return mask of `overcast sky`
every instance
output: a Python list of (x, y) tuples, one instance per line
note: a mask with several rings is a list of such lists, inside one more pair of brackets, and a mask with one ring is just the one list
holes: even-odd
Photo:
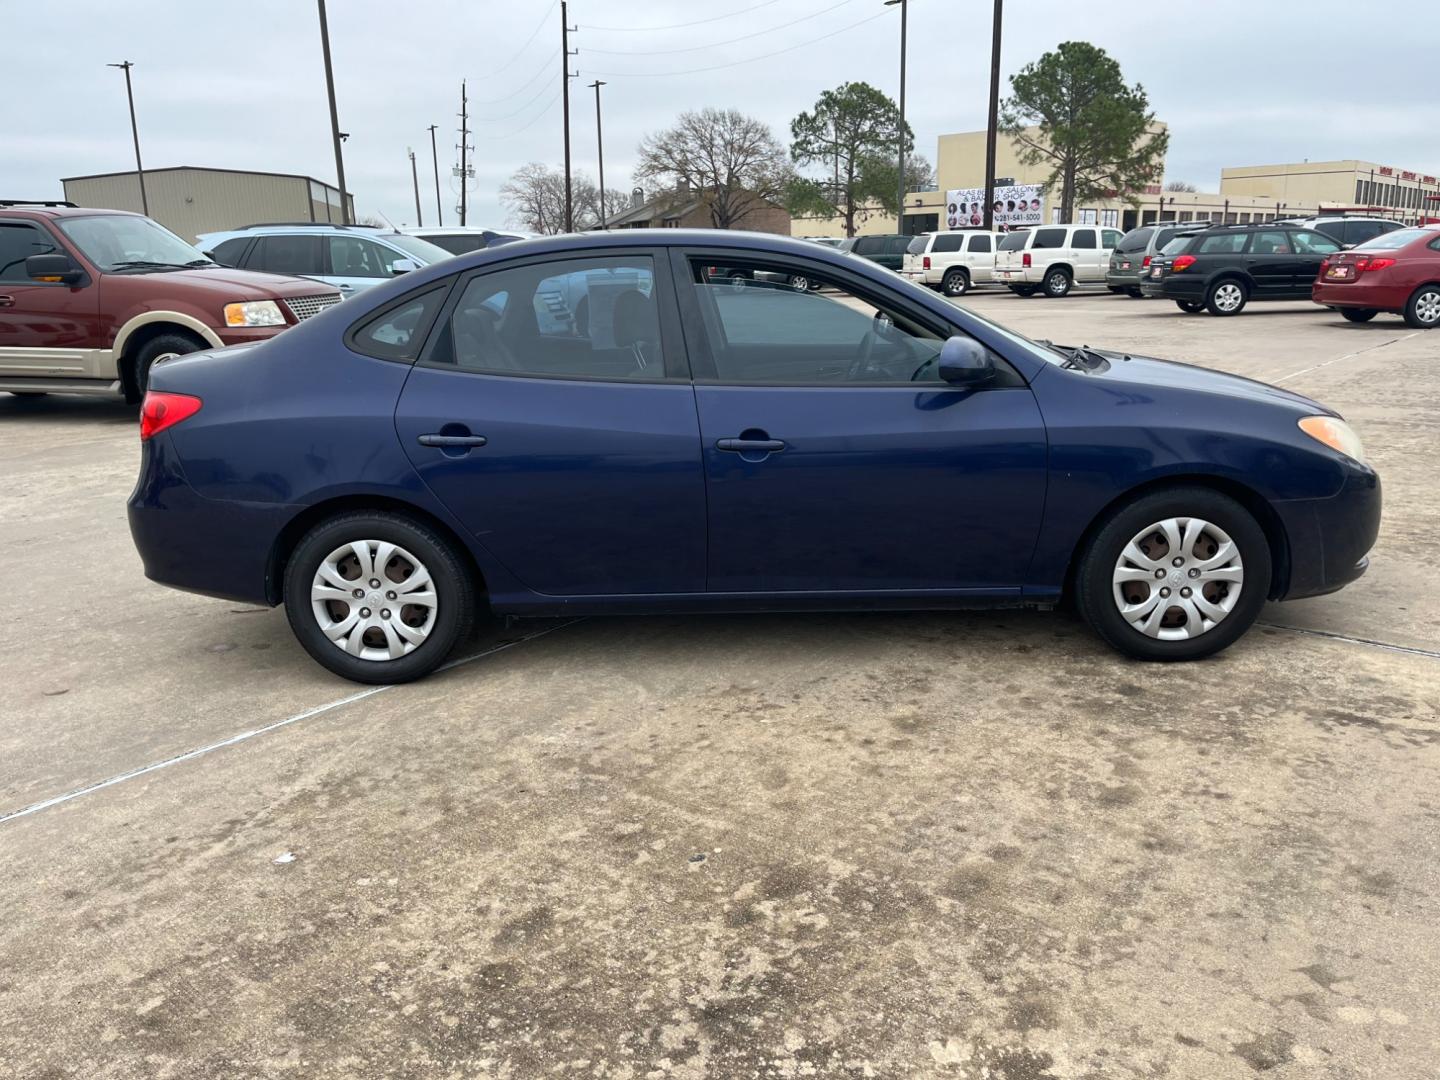
[[(142, 149), (147, 166), (198, 165), (302, 173), (333, 181), (334, 167), (315, 5), (311, 0), (67, 0), (63, 3), (1, 0), (0, 196), (59, 197), (58, 177), (133, 168), (122, 73), (106, 63), (132, 59)], [(1440, 174), (1440, 133), (1433, 124), (1433, 41), (1412, 18), (1385, 18), (1350, 0), (1207, 0), (1203, 5), (1072, 0), (1012, 0), (1007, 4), (1002, 79), (1065, 39), (1094, 41), (1118, 60), (1128, 81), (1143, 82), (1157, 115), (1173, 132), (1166, 176), (1215, 190), (1221, 166), (1351, 157)], [(476, 157), (470, 224), (504, 223), (497, 188), (526, 161), (562, 162), (558, 4), (548, 0), (328, 0), (332, 49), (348, 183), (361, 215), (383, 212), (398, 223), (414, 223), (408, 146), (419, 156), (426, 223), (434, 224), (428, 124), (437, 124), (446, 219), (452, 223), (460, 80), (469, 79)], [(603, 79), (607, 188), (627, 192), (635, 143), (685, 109), (732, 106), (767, 121), (788, 145), (788, 122), (823, 90), (847, 80), (867, 80), (893, 96), (898, 86), (899, 11), (876, 0), (572, 0), (572, 71), (572, 150), (576, 168), (595, 172), (594, 78)], [(908, 114), (922, 152), (934, 162), (937, 135), (985, 126), (991, 4), (986, 0), (909, 0)], [(1369, 42), (1378, 50), (1374, 68), (1363, 60)]]

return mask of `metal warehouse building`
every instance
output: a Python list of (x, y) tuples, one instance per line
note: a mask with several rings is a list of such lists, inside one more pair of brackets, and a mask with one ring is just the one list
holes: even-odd
[[(303, 221), (342, 221), (338, 188), (309, 176), (227, 169), (184, 166), (143, 171), (150, 216), (186, 240), (194, 240), (197, 235), (260, 222)], [(143, 211), (137, 172), (133, 171), (62, 178), (66, 199), (84, 207)], [(355, 220), (353, 193), (348, 196), (351, 220)]]

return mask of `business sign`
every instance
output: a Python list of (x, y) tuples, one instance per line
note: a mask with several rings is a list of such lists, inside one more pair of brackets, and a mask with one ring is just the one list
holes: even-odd
[[(1043, 221), (1042, 185), (1034, 184), (996, 186), (993, 192), (993, 225), (999, 231), (1038, 225)], [(982, 188), (966, 189), (951, 189), (946, 192), (946, 211), (944, 218), (947, 227), (952, 229), (983, 226), (986, 191)]]

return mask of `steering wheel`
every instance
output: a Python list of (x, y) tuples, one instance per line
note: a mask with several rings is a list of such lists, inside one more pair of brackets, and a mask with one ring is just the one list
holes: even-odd
[(857, 381), (864, 375), (869, 373), (870, 361), (878, 335), (875, 328), (879, 318), (878, 314), (870, 325), (860, 345), (855, 358), (849, 366), (846, 373), (846, 381)]

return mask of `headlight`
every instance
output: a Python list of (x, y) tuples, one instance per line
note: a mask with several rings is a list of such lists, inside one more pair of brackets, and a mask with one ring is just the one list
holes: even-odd
[(224, 310), (225, 324), (230, 327), (257, 327), (285, 325), (285, 319), (278, 305), (272, 300), (238, 302), (225, 305)]
[(1363, 446), (1358, 436), (1349, 425), (1339, 418), (1331, 416), (1308, 416), (1299, 420), (1298, 425), (1307, 435), (1360, 463), (1365, 462)]

